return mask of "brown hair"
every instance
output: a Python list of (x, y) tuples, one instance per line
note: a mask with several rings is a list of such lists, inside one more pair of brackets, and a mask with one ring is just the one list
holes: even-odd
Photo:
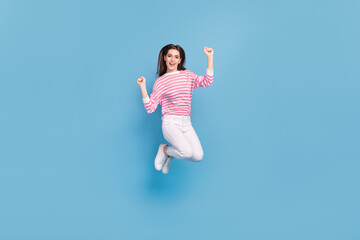
[(185, 60), (185, 52), (181, 46), (172, 44), (168, 44), (161, 49), (159, 53), (158, 60), (157, 70), (156, 75), (157, 73), (159, 77), (166, 73), (167, 71), (167, 67), (164, 58), (170, 49), (175, 49), (179, 51), (181, 60), (177, 68), (177, 70), (186, 70), (185, 66), (184, 68)]

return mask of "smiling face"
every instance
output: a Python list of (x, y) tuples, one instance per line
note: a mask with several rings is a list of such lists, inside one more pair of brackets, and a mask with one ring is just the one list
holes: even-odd
[(167, 73), (172, 72), (174, 72), (178, 70), (178, 66), (181, 61), (180, 54), (178, 50), (174, 49), (170, 49), (164, 57), (164, 61), (166, 62), (167, 69)]

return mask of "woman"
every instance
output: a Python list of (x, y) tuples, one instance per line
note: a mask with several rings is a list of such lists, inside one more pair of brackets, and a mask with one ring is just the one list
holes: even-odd
[(192, 126), (190, 117), (191, 115), (191, 102), (193, 90), (197, 87), (206, 87), (212, 84), (213, 80), (213, 48), (204, 47), (204, 52), (207, 57), (207, 70), (205, 76), (199, 76), (184, 67), (185, 61), (185, 53), (181, 46), (172, 44), (168, 44), (162, 48), (159, 54), (157, 70), (158, 77), (154, 84), (153, 91), (149, 98), (146, 88), (146, 79), (142, 76), (137, 79), (137, 83), (140, 87), (144, 105), (148, 113), (154, 112), (159, 104), (162, 106), (162, 129), (164, 137), (172, 146), (164, 144), (160, 144), (154, 163), (156, 170), (161, 171), (166, 175), (169, 171), (171, 162), (173, 158), (182, 159), (197, 162), (202, 160), (203, 156), (203, 149), (196, 133)]

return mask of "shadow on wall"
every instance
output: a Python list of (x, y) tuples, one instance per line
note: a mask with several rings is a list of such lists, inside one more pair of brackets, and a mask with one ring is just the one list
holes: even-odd
[(168, 174), (164, 174), (160, 171), (155, 170), (154, 165), (154, 160), (157, 153), (159, 145), (163, 143), (169, 144), (163, 137), (162, 128), (161, 112), (158, 108), (157, 111), (151, 114), (143, 115), (139, 118), (137, 125), (141, 127), (142, 136), (138, 134), (136, 141), (143, 142), (147, 144), (145, 151), (147, 155), (141, 161), (144, 166), (146, 166), (146, 175), (144, 185), (145, 194), (155, 198), (159, 197), (163, 198), (165, 195), (167, 198), (172, 197), (176, 197), (177, 199), (185, 194), (187, 189), (189, 176), (187, 171), (190, 164), (194, 164), (183, 160), (177, 159), (173, 159), (170, 170)]

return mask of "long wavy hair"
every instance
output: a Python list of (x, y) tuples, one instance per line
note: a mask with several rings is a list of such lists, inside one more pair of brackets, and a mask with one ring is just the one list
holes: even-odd
[(159, 53), (158, 60), (157, 70), (156, 74), (160, 77), (161, 76), (167, 72), (167, 68), (166, 63), (164, 59), (166, 55), (170, 49), (175, 49), (179, 51), (181, 60), (177, 67), (177, 70), (186, 70), (185, 66), (184, 68), (185, 62), (185, 52), (181, 46), (172, 44), (168, 44), (161, 49)]

